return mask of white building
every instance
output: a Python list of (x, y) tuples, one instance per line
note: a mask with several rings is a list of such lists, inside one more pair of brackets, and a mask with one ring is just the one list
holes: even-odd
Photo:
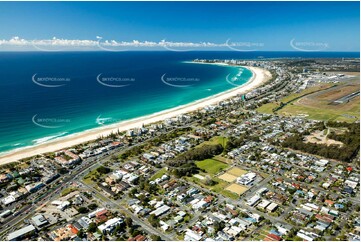
[(329, 162), (328, 160), (322, 159), (321, 160), (317, 160), (315, 163), (315, 165), (323, 167), (327, 165)]
[(270, 201), (263, 199), (265, 200), (260, 201), (262, 202), (258, 204), (257, 207), (257, 208), (264, 209), (271, 203)]
[(155, 210), (150, 213), (151, 214), (153, 214), (157, 217), (169, 211), (170, 209), (170, 207), (166, 205), (164, 205)]
[(250, 206), (254, 206), (260, 199), (261, 198), (257, 195), (256, 195), (252, 197), (245, 203)]
[(186, 241), (200, 241), (202, 238), (202, 236), (189, 229), (187, 229), (185, 234), (184, 239)]
[(267, 206), (266, 210), (269, 212), (272, 212), (277, 209), (278, 205), (276, 203), (272, 202), (271, 204)]
[(115, 226), (121, 225), (123, 223), (123, 219), (119, 218), (113, 218), (111, 219), (110, 219), (103, 224), (101, 224), (98, 228), (103, 234), (110, 233), (117, 227)]

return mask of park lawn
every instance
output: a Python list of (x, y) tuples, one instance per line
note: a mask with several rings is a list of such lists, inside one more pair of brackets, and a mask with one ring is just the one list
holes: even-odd
[(88, 173), (83, 179), (83, 182), (88, 185), (93, 184), (91, 183), (95, 183), (92, 180), (93, 176), (95, 179), (95, 175), (99, 173), (96, 171), (98, 170), (94, 169)]
[(221, 144), (224, 148), (228, 140), (228, 138), (226, 137), (220, 136), (216, 136), (212, 138), (209, 140), (213, 142), (213, 144)]
[(65, 196), (71, 193), (72, 192), (77, 190), (77, 188), (71, 187), (67, 187), (69, 188), (65, 188), (63, 191), (62, 189), (61, 196)]
[(228, 168), (229, 166), (226, 164), (222, 162), (218, 161), (214, 159), (204, 159), (206, 160), (198, 161), (196, 163), (197, 167), (204, 170), (208, 173), (212, 175), (214, 175), (218, 173), (222, 170), (224, 170)]
[(225, 146), (228, 140), (228, 138), (227, 137), (219, 136), (215, 136), (213, 137), (207, 141), (204, 142), (198, 145), (198, 147), (200, 147), (206, 145), (213, 145), (222, 144), (220, 145)]
[(154, 174), (154, 175), (149, 179), (153, 181), (154, 180), (158, 178), (161, 178), (165, 173), (166, 175), (167, 171), (165, 167), (161, 169)]
[(224, 163), (231, 164), (233, 163), (233, 160), (222, 156), (223, 155), (217, 155), (212, 158), (213, 159)]

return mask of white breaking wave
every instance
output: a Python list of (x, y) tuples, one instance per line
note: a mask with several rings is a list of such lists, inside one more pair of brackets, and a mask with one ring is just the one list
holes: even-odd
[(96, 122), (98, 125), (102, 125), (109, 121), (113, 120), (112, 119), (111, 117), (101, 118), (101, 115), (100, 115), (96, 118)]
[(15, 146), (13, 147), (17, 146), (20, 146), (24, 144), (22, 143), (16, 143), (11, 146)]
[(37, 139), (36, 139), (32, 141), (35, 145), (44, 143), (50, 140), (52, 140), (59, 137), (63, 136), (69, 132), (61, 132), (61, 133), (54, 135), (41, 138)]

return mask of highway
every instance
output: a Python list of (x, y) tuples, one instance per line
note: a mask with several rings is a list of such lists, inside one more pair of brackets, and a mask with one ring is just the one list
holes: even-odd
[[(87, 174), (91, 171), (99, 167), (104, 163), (111, 160), (109, 159), (114, 155), (116, 156), (128, 150), (146, 143), (157, 137), (151, 137), (131, 146), (127, 147), (120, 147), (105, 153), (100, 154), (90, 158), (83, 159), (82, 163), (72, 170), (71, 169), (71, 174), (69, 174), (62, 176), (58, 179), (54, 182), (59, 182), (60, 178), (61, 182), (55, 189), (46, 191), (45, 192), (46, 195), (40, 200), (24, 206), (14, 214), (9, 217), (1, 224), (0, 233), (0, 239), (6, 240), (5, 233), (15, 229), (17, 224), (22, 223), (26, 219), (34, 215), (37, 209), (51, 200), (54, 196), (58, 194), (71, 183), (80, 179), (80, 177)], [(27, 197), (25, 202), (31, 201), (41, 194), (50, 184), (41, 189), (35, 193), (31, 194)], [(175, 129), (180, 129), (189, 127), (196, 122), (193, 122), (186, 125), (174, 128), (163, 133), (167, 134)], [(11, 206), (16, 206), (24, 202), (24, 200), (20, 200)]]

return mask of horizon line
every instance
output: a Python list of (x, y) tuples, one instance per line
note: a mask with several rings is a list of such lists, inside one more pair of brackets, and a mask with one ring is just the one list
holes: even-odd
[(48, 52), (54, 53), (69, 52), (111, 52), (115, 53), (130, 52), (234, 52), (247, 53), (268, 52), (288, 52), (309, 53), (331, 53), (329, 52), (338, 53), (361, 53), (360, 51), (348, 51), (340, 50), (318, 51), (311, 51), (289, 50), (254, 50), (250, 51), (244, 50), (245, 51), (239, 50), (189, 50), (177, 51), (164, 49), (154, 50), (145, 49), (141, 50), (135, 50), (137, 49), (129, 50), (121, 50), (117, 51), (117, 50), (110, 51), (108, 50), (88, 49), (86, 50), (46, 50), (48, 51), (42, 50), (0, 50), (0, 53), (5, 52), (37, 52), (41, 53)]

